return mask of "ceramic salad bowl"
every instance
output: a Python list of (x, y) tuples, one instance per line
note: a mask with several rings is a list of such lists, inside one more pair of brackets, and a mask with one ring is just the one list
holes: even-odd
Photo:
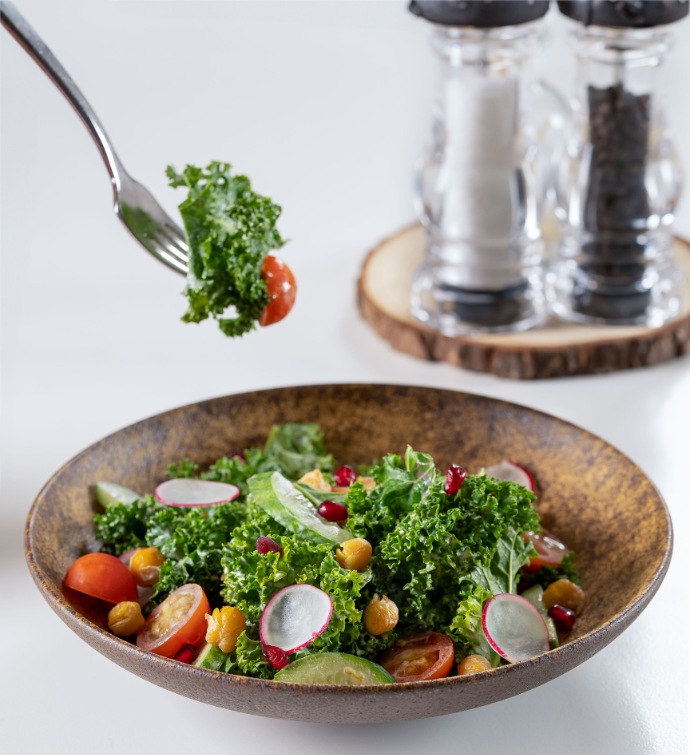
[[(575, 426), (538, 411), (494, 399), (452, 391), (394, 385), (335, 385), (273, 389), (217, 398), (171, 410), (122, 429), (92, 445), (59, 469), (40, 492), (28, 515), (25, 534), (26, 557), (33, 578), (50, 607), (83, 640), (120, 666), (166, 689), (215, 706), (270, 717), (319, 722), (348, 723), (386, 722), (441, 715), (489, 704), (532, 689), (574, 668), (615, 639), (643, 611), (664, 578), (671, 557), (672, 529), (667, 509), (651, 481), (632, 461), (603, 440)], [(573, 548), (587, 602), (564, 644), (533, 659), (469, 676), (414, 683), (356, 687), (324, 685), (293, 685), (214, 672), (157, 656), (111, 634), (104, 625), (104, 614), (65, 598), (61, 584), (66, 571), (76, 557), (99, 548), (91, 518), (95, 509), (90, 487), (99, 480), (114, 480), (135, 490), (150, 491), (164, 478), (169, 463), (187, 457), (206, 465), (235, 448), (262, 446), (273, 425), (291, 421), (320, 423), (329, 449), (341, 463), (367, 463), (388, 453), (402, 454), (408, 444), (432, 455), (441, 469), (454, 462), (474, 470), (509, 458), (533, 471), (538, 482), (539, 506), (543, 524)]]

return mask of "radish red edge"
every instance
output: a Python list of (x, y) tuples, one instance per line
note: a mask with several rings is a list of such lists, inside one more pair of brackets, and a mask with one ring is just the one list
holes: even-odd
[(512, 481), (522, 485), (532, 492), (536, 492), (536, 488), (535, 479), (528, 469), (520, 465), (513, 461), (505, 459), (498, 463), (485, 468), (485, 475), (504, 481)]
[(175, 478), (164, 482), (158, 485), (154, 492), (155, 499), (166, 505), (178, 507), (193, 507), (217, 505), (235, 500), (240, 494), (239, 488), (233, 484), (214, 481), (188, 478)]
[[(259, 624), (259, 634), (262, 645), (276, 647), (288, 654), (292, 654), (312, 643), (329, 625), (333, 610), (333, 604), (330, 596), (319, 588), (308, 584), (298, 584), (285, 587), (274, 594), (263, 609)], [(304, 623), (298, 628), (279, 624), (282, 619), (286, 615), (297, 618)], [(276, 612), (283, 611), (283, 616)], [(285, 633), (280, 636), (283, 629)]]
[[(500, 593), (495, 595), (485, 603), (482, 613), (482, 628), (489, 645), (498, 655), (512, 663), (528, 660), (550, 649), (548, 628), (544, 619), (534, 605), (520, 595), (509, 593)], [(510, 613), (510, 619), (506, 621), (506, 608)], [(521, 630), (516, 637), (515, 628), (521, 626)], [(505, 635), (501, 634), (501, 629), (505, 630)]]

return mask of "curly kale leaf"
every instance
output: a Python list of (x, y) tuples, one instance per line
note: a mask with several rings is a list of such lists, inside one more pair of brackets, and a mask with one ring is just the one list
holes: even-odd
[(207, 508), (188, 508), (168, 507), (156, 513), (150, 520), (146, 539), (148, 545), (157, 547), (166, 559), (162, 566), (152, 603), (158, 603), (173, 590), (186, 583), (195, 583), (202, 586), (212, 604), (218, 604), (219, 600), (222, 550), (235, 528), (245, 519), (245, 504), (239, 500)]
[(109, 507), (102, 513), (94, 514), (94, 523), (97, 536), (102, 542), (104, 551), (118, 556), (132, 549), (147, 546), (147, 535), (150, 521), (155, 514), (168, 508), (157, 502), (151, 494), (128, 504), (121, 503)]
[(517, 593), (517, 586), (521, 568), (528, 563), (534, 551), (532, 544), (523, 534), (512, 527), (507, 527), (506, 531), (498, 540), (494, 551), (490, 560), (477, 563), (468, 574), (466, 578), (474, 586), (483, 587), (495, 594), (505, 592)]
[(245, 515), (245, 504), (239, 500), (207, 508), (186, 508), (169, 506), (158, 503), (151, 495), (130, 504), (119, 504), (110, 507), (103, 513), (94, 515), (96, 532), (107, 552), (119, 555), (133, 548), (156, 546), (165, 557), (151, 602), (154, 606), (176, 588), (187, 583), (197, 583), (203, 587), (211, 601), (218, 602), (221, 552), (223, 547)]
[(380, 465), (370, 470), (377, 484), (368, 494), (361, 484), (355, 483), (351, 488), (347, 498), (348, 513), (348, 528), (355, 534), (365, 537), (374, 543), (379, 541), (394, 528), (399, 519), (426, 499), (437, 475), (432, 458), (428, 454), (419, 453), (408, 447), (404, 458), (394, 454), (385, 455)]
[(260, 678), (272, 678), (276, 670), (265, 660), (259, 640), (251, 638), (246, 631), (240, 634), (235, 649), (227, 654), (217, 646), (211, 646), (205, 650), (205, 655), (201, 663), (201, 667), (227, 673), (238, 674)]
[(494, 593), (484, 588), (477, 586), (468, 592), (458, 604), (453, 618), (447, 630), (448, 634), (454, 641), (456, 649), (456, 657), (458, 661), (468, 655), (475, 654), (482, 655), (491, 661), (494, 666), (498, 665), (500, 658), (489, 645), (482, 627), (482, 613), (484, 604)]
[(359, 572), (342, 569), (335, 558), (335, 545), (309, 542), (296, 535), (277, 534), (278, 524), (273, 529), (263, 530), (282, 547), (282, 553), (272, 552), (261, 554), (256, 550), (256, 527), (239, 527), (226, 547), (222, 558), (223, 578), (222, 596), (226, 603), (237, 607), (244, 612), (250, 627), (257, 626), (263, 608), (270, 598), (283, 587), (294, 584), (309, 584), (320, 588), (330, 596), (333, 602), (333, 612), (327, 628), (304, 652), (315, 652), (321, 650), (341, 651), (352, 650), (359, 639), (363, 606), (362, 590), (372, 577), (369, 571)]
[(324, 438), (319, 425), (311, 423), (287, 423), (272, 427), (264, 451), (267, 457), (274, 461), (280, 471), (288, 478), (292, 480), (298, 479), (304, 474), (317, 468), (324, 472), (331, 472), (333, 465), (333, 456), (325, 448)]
[(269, 199), (254, 192), (248, 177), (241, 175), (232, 175), (231, 164), (212, 160), (205, 169), (188, 164), (180, 174), (170, 165), (166, 171), (171, 187), (187, 187), (187, 197), (179, 206), (189, 246), (189, 272), (185, 291), (188, 301), (188, 308), (182, 319), (186, 322), (200, 322), (211, 316), (216, 319), (223, 333), (231, 337), (243, 335), (254, 328), (259, 317), (269, 300), (265, 281), (260, 277), (264, 257), (272, 250), (279, 248), (285, 243), (275, 226), (282, 209)]
[(522, 486), (482, 476), (469, 476), (456, 494), (448, 496), (444, 490), (445, 476), (434, 467), (430, 457), (408, 449), (404, 459), (389, 455), (373, 473), (380, 484), (367, 495), (361, 486), (354, 486), (346, 499), (351, 515), (347, 525), (358, 534), (371, 539), (374, 546), (372, 588), (395, 601), (400, 611), (400, 622), (397, 629), (400, 634), (431, 630), (450, 633), (458, 644), (489, 655), (479, 622), (482, 602), (496, 592), (516, 591), (519, 571), (533, 553), (532, 544), (524, 538), (525, 531), (539, 529), (538, 516), (532, 504), (534, 496)]

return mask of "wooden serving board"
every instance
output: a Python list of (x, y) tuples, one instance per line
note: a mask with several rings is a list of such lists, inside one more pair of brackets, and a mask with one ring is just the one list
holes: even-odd
[(423, 261), (424, 231), (420, 225), (412, 225), (388, 237), (368, 253), (361, 270), (357, 290), (358, 304), (361, 314), (371, 327), (395, 349), (421, 359), (444, 362), (462, 368), (515, 379), (537, 379), (573, 375), (601, 373), (656, 364), (690, 353), (690, 242), (675, 238), (675, 251), (685, 278), (685, 294), (680, 316), (659, 328), (632, 326), (587, 326), (563, 323), (552, 317), (543, 327), (520, 333), (449, 337), (425, 326), (409, 313), (409, 300), (414, 270)]

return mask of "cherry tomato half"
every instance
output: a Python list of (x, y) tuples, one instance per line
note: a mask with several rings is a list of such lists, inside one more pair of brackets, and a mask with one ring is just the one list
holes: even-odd
[(206, 614), (210, 614), (209, 602), (202, 588), (196, 584), (186, 584), (175, 590), (150, 613), (143, 628), (138, 634), (136, 643), (139, 647), (165, 657), (173, 658), (184, 645), (199, 646), (205, 637), (207, 628)]
[(271, 299), (260, 315), (258, 323), (262, 326), (267, 326), (282, 320), (291, 310), (295, 301), (297, 288), (294, 276), (291, 270), (284, 261), (272, 255), (267, 255), (264, 260), (261, 272), (262, 279), (266, 281), (268, 294)]
[(127, 566), (117, 557), (103, 553), (91, 553), (80, 557), (69, 568), (64, 579), (65, 586), (71, 589), (114, 604), (124, 601), (136, 601), (138, 597), (137, 585), (134, 576)]
[(569, 551), (566, 545), (552, 534), (543, 528), (539, 534), (528, 532), (527, 535), (532, 542), (536, 550), (538, 555), (532, 558), (529, 563), (525, 568), (528, 571), (535, 571), (544, 566), (556, 566), (560, 564), (563, 558)]
[(445, 634), (432, 632), (428, 632), (398, 641), (394, 647), (384, 653), (378, 661), (398, 682), (410, 682), (444, 678), (448, 676), (452, 668), (454, 660), (454, 648), (452, 640)]

